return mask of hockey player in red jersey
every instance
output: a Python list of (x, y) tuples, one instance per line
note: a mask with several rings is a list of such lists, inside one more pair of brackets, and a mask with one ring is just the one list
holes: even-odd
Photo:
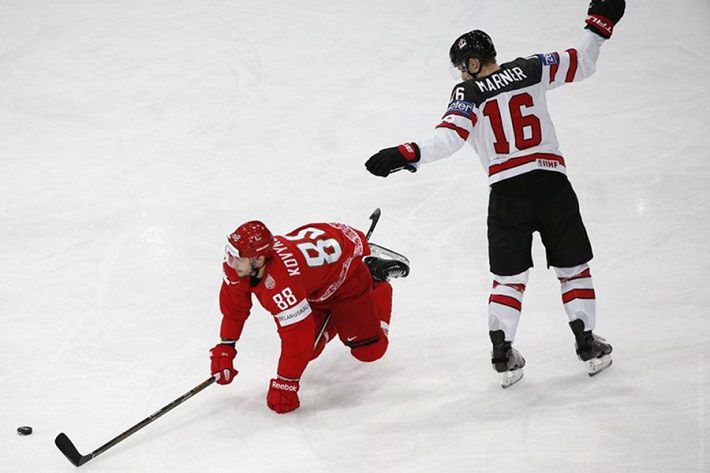
[(364, 362), (374, 361), (383, 356), (388, 346), (388, 333), (392, 302), (392, 288), (387, 279), (394, 277), (406, 277), (409, 272), (408, 260), (401, 255), (368, 242), (362, 232), (340, 223), (314, 223), (305, 225), (283, 236), (274, 236), (264, 224), (258, 221), (250, 221), (241, 225), (228, 236), (223, 266), (224, 274), (220, 295), (220, 307), (223, 315), (220, 332), (221, 342), (211, 349), (211, 373), (219, 375), (218, 384), (229, 384), (237, 373), (232, 364), (237, 352), (235, 347), (252, 306), (252, 295), (274, 318), (281, 341), (281, 352), (275, 377), (270, 381), (267, 397), (267, 406), (278, 413), (291, 412), (300, 406), (298, 394), (301, 377), (308, 363), (319, 355), (327, 343), (337, 335), (350, 350), (353, 357)]
[(585, 79), (594, 73), (601, 46), (612, 34), (625, 9), (625, 0), (592, 0), (589, 5), (584, 34), (576, 48), (518, 59), (498, 65), (492, 39), (484, 31), (474, 30), (457, 38), (450, 50), (450, 59), (463, 81), (454, 87), (447, 110), (441, 122), (431, 135), (419, 141), (381, 150), (365, 163), (371, 174), (383, 177), (402, 169), (416, 171), (419, 165), (451, 156), (467, 142), (473, 147), (487, 173), (490, 186), (488, 217), (489, 263), (494, 279), (489, 301), (489, 334), (493, 346), (492, 361), (495, 370), (503, 374), (503, 387), (507, 387), (521, 379), (525, 359), (512, 346), (517, 328), (529, 271), (532, 266), (531, 249), (533, 231), (539, 231), (546, 250), (548, 266), (553, 267), (561, 284), (562, 298), (576, 342), (576, 353), (587, 365), (590, 376), (610, 366), (612, 347), (592, 332), (595, 328), (595, 295), (588, 263), (592, 258), (591, 246), (580, 215), (577, 198), (566, 176), (566, 166), (546, 104), (546, 92), (559, 86)]

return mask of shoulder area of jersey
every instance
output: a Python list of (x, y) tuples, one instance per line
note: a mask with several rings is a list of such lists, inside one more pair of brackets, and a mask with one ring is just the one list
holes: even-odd
[(514, 67), (519, 67), (522, 65), (531, 65), (532, 62), (539, 62), (541, 58), (542, 54), (533, 54), (526, 57), (516, 57), (515, 59), (501, 63), (500, 66), (500, 70), (510, 69)]
[(307, 252), (311, 247), (309, 242), (297, 244), (296, 242), (302, 238), (299, 234), (295, 237), (281, 236), (276, 236), (270, 258), (267, 262), (267, 267), (266, 274), (270, 275), (278, 281), (283, 280), (282, 278), (287, 277), (301, 276), (301, 261), (298, 259), (303, 257), (303, 252)]
[(471, 101), (471, 99), (476, 92), (476, 88), (475, 85), (476, 79), (469, 79), (458, 83), (453, 87), (450, 98), (450, 101)]
[(470, 86), (478, 79), (473, 78), (472, 79), (464, 80), (457, 83), (453, 88), (455, 90), (459, 88), (471, 87)]
[(525, 58), (524, 59), (528, 61), (532, 60), (536, 60), (540, 62), (543, 66), (549, 66), (554, 64), (558, 64), (560, 60), (558, 53), (541, 53), (532, 55)]

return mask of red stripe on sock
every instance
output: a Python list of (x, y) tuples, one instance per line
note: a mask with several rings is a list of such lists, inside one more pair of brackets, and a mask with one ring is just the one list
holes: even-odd
[(595, 291), (592, 289), (574, 289), (567, 292), (562, 295), (562, 299), (565, 304), (575, 299), (595, 299)]
[(496, 303), (521, 311), (522, 307), (522, 303), (518, 300), (512, 297), (498, 294), (492, 294), (489, 299), (489, 303)]
[(500, 282), (494, 280), (493, 283), (493, 288), (497, 288), (498, 286), (503, 285), (512, 288), (521, 293), (525, 291), (526, 287), (524, 284), (508, 283), (498, 283)]
[(582, 272), (576, 275), (572, 276), (568, 278), (558, 278), (560, 282), (564, 283), (570, 281), (580, 279), (589, 278), (591, 277), (591, 273), (590, 269), (587, 269)]

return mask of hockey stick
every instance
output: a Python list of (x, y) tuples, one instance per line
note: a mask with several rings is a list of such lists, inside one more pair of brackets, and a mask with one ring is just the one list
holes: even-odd
[(406, 165), (393, 169), (389, 172), (392, 173), (397, 172), (405, 169), (411, 173), (415, 173), (417, 171), (417, 167), (414, 167), (416, 166), (410, 164), (406, 164)]
[(87, 455), (82, 455), (77, 449), (65, 433), (60, 433), (55, 439), (55, 444), (71, 463), (78, 467), (84, 464), (122, 441), (190, 398), (218, 380), (220, 374), (216, 374), (201, 383), (186, 393), (154, 413), (142, 421), (125, 431), (108, 442)]
[(314, 347), (313, 345), (314, 350), (318, 345), (320, 340), (325, 332), (327, 326), (332, 316), (333, 315), (329, 312), (325, 320), (322, 325), (320, 330), (315, 340)]
[(381, 212), (380, 208), (376, 208), (369, 218), (372, 222), (368, 231), (366, 235), (366, 240), (367, 238), (368, 242), (378, 222), (381, 215)]

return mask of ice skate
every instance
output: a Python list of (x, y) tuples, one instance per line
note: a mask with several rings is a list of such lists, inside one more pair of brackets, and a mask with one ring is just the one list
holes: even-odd
[(403, 278), (407, 277), (410, 271), (409, 260), (401, 254), (375, 244), (370, 242), (371, 255), (364, 258), (364, 261), (370, 270), (374, 279), (378, 281), (387, 281), (391, 278)]
[(585, 363), (589, 377), (594, 376), (609, 367), (612, 363), (612, 359), (610, 355), (613, 349), (611, 345), (606, 343), (605, 339), (592, 333), (592, 331), (584, 331), (584, 322), (578, 319), (569, 323), (576, 339), (575, 348), (579, 359)]
[(488, 332), (493, 344), (492, 357), (491, 361), (496, 372), (501, 373), (501, 385), (504, 390), (521, 380), (524, 374), (522, 369), (525, 365), (525, 361), (520, 352), (511, 346), (511, 342), (505, 341), (505, 336), (502, 330)]

